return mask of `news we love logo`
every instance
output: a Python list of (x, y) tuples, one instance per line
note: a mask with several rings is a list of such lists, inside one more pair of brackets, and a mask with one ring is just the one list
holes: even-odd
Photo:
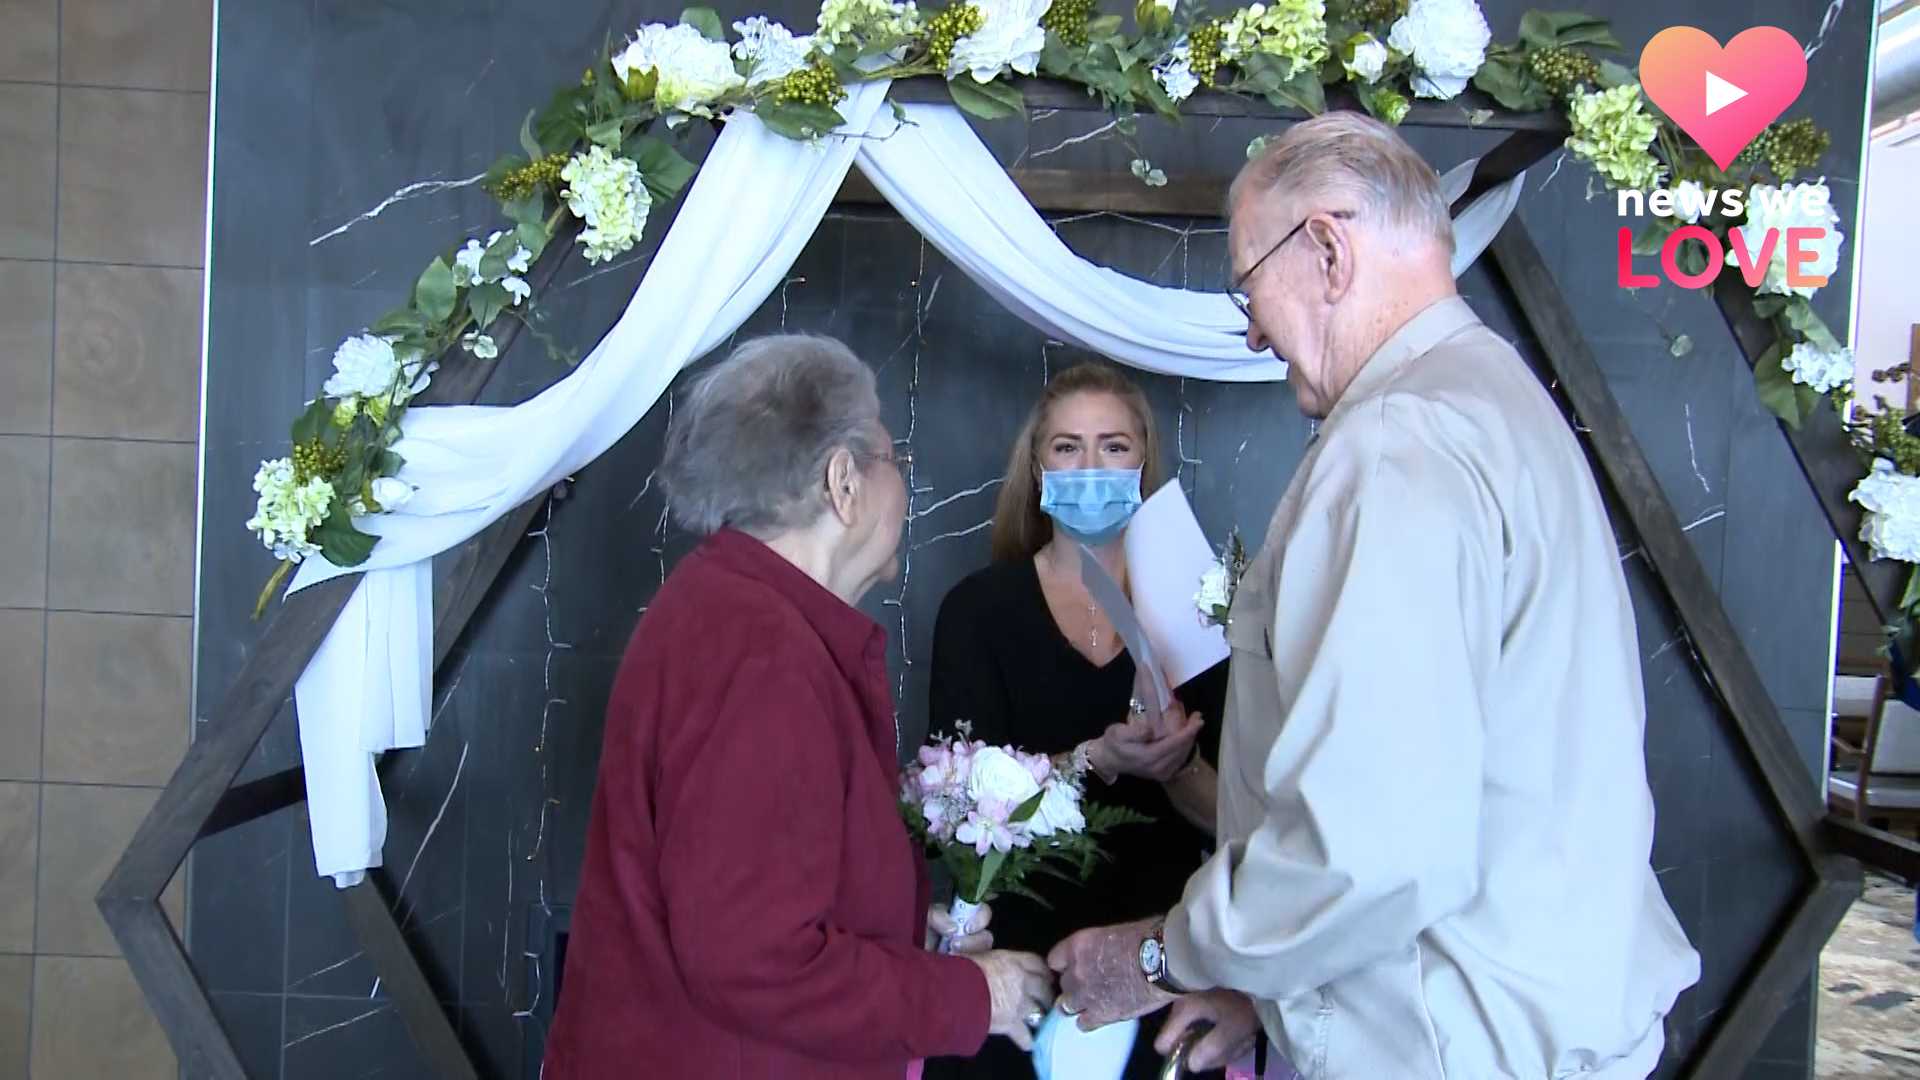
[[(1673, 187), (1617, 191), (1617, 213), (1627, 219), (1661, 219), (1636, 239), (1634, 227), (1623, 224), (1617, 235), (1617, 278), (1623, 288), (1654, 288), (1665, 279), (1686, 289), (1711, 286), (1732, 258), (1749, 287), (1758, 289), (1772, 272), (1793, 289), (1813, 290), (1825, 285), (1837, 255), (1838, 235), (1820, 221), (1829, 208), (1825, 188), (1819, 185), (1742, 187), (1688, 179)], [(1704, 30), (1682, 26), (1667, 28), (1650, 40), (1640, 56), (1640, 76), (1645, 94), (1702, 149), (1722, 177), (1752, 142), (1797, 99), (1806, 84), (1807, 66), (1802, 46), (1790, 33), (1771, 25), (1747, 29), (1723, 46)], [(1714, 220), (1745, 223), (1720, 233), (1703, 222)], [(1657, 261), (1643, 273), (1634, 259), (1652, 256)]]

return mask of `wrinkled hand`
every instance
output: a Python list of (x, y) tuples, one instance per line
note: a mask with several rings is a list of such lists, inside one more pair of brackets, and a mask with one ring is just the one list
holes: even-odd
[(1187, 1029), (1197, 1023), (1212, 1023), (1212, 1028), (1193, 1048), (1187, 1062), (1190, 1071), (1197, 1072), (1221, 1068), (1243, 1058), (1252, 1052), (1260, 1021), (1250, 998), (1238, 991), (1218, 990), (1182, 996), (1174, 1005), (1155, 1043), (1155, 1049), (1164, 1057), (1170, 1056)]
[(987, 929), (991, 922), (992, 914), (990, 905), (982, 904), (970, 921), (968, 932), (959, 935), (957, 926), (946, 908), (937, 905), (929, 907), (924, 947), (930, 951), (936, 947), (941, 937), (955, 933), (951, 951), (956, 954), (977, 955), (991, 950), (995, 938)]
[(1148, 983), (1139, 965), (1139, 948), (1154, 924), (1149, 920), (1081, 931), (1056, 945), (1047, 958), (1048, 966), (1060, 974), (1060, 1008), (1076, 1018), (1081, 1029), (1088, 1032), (1109, 1024), (1146, 1015), (1173, 1001), (1177, 997)]
[(1033, 1033), (1026, 1023), (1031, 1014), (1045, 1014), (1054, 1002), (1053, 979), (1044, 961), (1034, 954), (1005, 951), (993, 951), (966, 957), (980, 967), (988, 982), (991, 1000), (990, 1033), (1007, 1037), (1023, 1050), (1031, 1050)]
[(1195, 742), (1205, 722), (1199, 713), (1188, 713), (1177, 699), (1173, 699), (1157, 726), (1144, 718), (1134, 717), (1109, 727), (1099, 741), (1106, 772), (1137, 776), (1163, 782), (1171, 778), (1190, 760)]

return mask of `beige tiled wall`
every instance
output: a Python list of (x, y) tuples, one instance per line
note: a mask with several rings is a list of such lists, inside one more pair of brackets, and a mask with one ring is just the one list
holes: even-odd
[[(93, 902), (94, 893), (181, 756), (187, 741), (211, 14), (212, 0), (0, 0), (0, 1077), (141, 1079), (176, 1075), (174, 1060)], [(180, 916), (178, 880), (167, 907)]]

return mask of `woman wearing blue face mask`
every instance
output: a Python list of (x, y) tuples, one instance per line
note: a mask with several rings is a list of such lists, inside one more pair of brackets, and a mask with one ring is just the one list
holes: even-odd
[[(1129, 806), (1155, 819), (1153, 824), (1116, 830), (1107, 837), (1108, 860), (1086, 884), (1043, 878), (1026, 882), (1046, 903), (1009, 895), (995, 901), (993, 931), (998, 947), (1042, 951), (1079, 929), (1146, 917), (1172, 906), (1210, 846), (1216, 776), (1211, 765), (1225, 693), (1225, 663), (1176, 690), (1176, 700), (1163, 716), (1148, 716), (1132, 704), (1152, 697), (1135, 684), (1135, 668), (1110, 620), (1081, 582), (1083, 546), (1124, 586), (1126, 575), (1121, 543), (1132, 512), (1163, 481), (1158, 440), (1150, 407), (1138, 386), (1111, 367), (1084, 363), (1051, 379), (1015, 441), (992, 525), (993, 563), (954, 586), (942, 603), (935, 629), (930, 681), (930, 731), (951, 731), (956, 721), (971, 721), (975, 738), (1061, 757), (1082, 756), (1091, 767), (1090, 798)], [(1032, 1077), (1032, 1063), (1016, 1047), (990, 1044), (975, 1059), (929, 1061), (927, 1079)], [(1161, 1016), (1145, 1019), (1125, 1076), (1157, 1077), (1161, 1062), (1151, 1047)]]

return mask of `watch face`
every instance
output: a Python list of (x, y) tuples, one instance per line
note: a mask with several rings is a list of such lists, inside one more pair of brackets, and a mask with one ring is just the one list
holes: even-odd
[(1148, 976), (1155, 976), (1161, 971), (1163, 960), (1160, 942), (1156, 938), (1148, 937), (1142, 943), (1139, 956), (1142, 969)]

